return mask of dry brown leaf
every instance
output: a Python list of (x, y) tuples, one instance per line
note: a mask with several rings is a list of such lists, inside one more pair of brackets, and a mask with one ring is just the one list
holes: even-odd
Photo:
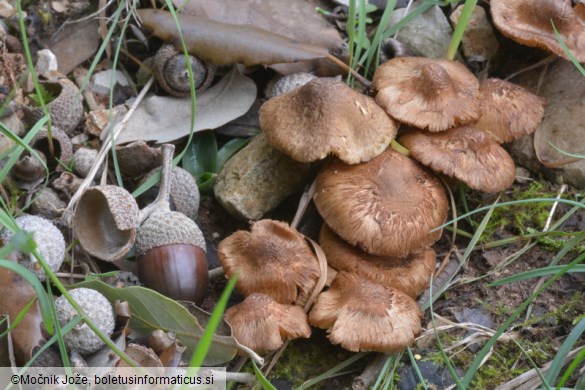
[(184, 13), (220, 22), (238, 25), (252, 25), (263, 29), (298, 41), (323, 47), (331, 51), (343, 44), (339, 32), (323, 19), (315, 10), (315, 4), (309, 1), (271, 0), (172, 0), (173, 4), (178, 8), (184, 7)]
[[(179, 14), (178, 18), (186, 45), (189, 52), (204, 61), (218, 66), (237, 63), (241, 63), (247, 66), (263, 64), (267, 65), (308, 60), (325, 57), (329, 54), (326, 48), (304, 43), (249, 25), (237, 25), (218, 22), (208, 19), (183, 14)], [(137, 13), (145, 27), (153, 32), (153, 36), (173, 44), (180, 50), (182, 48), (176, 24), (170, 13), (165, 11), (150, 9), (140, 9)]]

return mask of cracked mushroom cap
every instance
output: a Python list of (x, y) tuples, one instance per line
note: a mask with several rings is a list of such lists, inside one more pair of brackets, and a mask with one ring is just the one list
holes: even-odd
[(234, 336), (239, 343), (248, 347), (261, 354), (281, 348), (284, 339), (309, 338), (311, 333), (306, 313), (298, 306), (277, 303), (271, 297), (264, 294), (256, 293), (250, 295), (242, 302), (228, 309), (225, 315), (225, 320), (230, 324)]
[(250, 232), (240, 230), (227, 237), (218, 246), (218, 256), (227, 278), (239, 271), (236, 287), (245, 296), (255, 293), (262, 293), (268, 295), (279, 303), (305, 305), (320, 275), (318, 260), (300, 234), (286, 223), (272, 220), (261, 220), (252, 224)]
[(533, 133), (541, 123), (544, 113), (545, 99), (534, 94), (522, 87), (503, 80), (493, 78), (484, 80), (480, 84), (480, 115), (478, 121), (473, 125), (480, 130), (488, 133), (493, 140), (499, 143), (510, 142), (523, 136)]
[(260, 125), (270, 145), (300, 162), (308, 162), (320, 160), (331, 154), (350, 164), (354, 164), (371, 159), (381, 153), (396, 136), (397, 124), (372, 99), (355, 91), (342, 82), (328, 78), (317, 78), (298, 88), (269, 100), (260, 108)]
[(340, 344), (344, 348), (352, 352), (369, 351), (375, 351), (385, 353), (392, 353), (399, 352), (412, 344), (421, 331), (421, 325), (422, 313), (417, 303), (407, 295), (394, 288), (382, 285), (348, 272), (340, 271), (333, 281), (329, 290), (320, 294), (309, 316), (309, 321), (311, 325), (324, 329), (328, 329), (328, 337), (333, 344)]
[(381, 256), (404, 257), (413, 252), (432, 245), (441, 236), (441, 230), (430, 232), (445, 222), (448, 212), (448, 202), (444, 191), (439, 180), (414, 160), (388, 148), (384, 153), (369, 162), (356, 165), (349, 165), (337, 160), (328, 161), (317, 177), (314, 200), (318, 209), (328, 226), (344, 240), (368, 253)]
[(505, 150), (485, 133), (473, 127), (459, 127), (445, 132), (433, 134), (413, 129), (401, 136), (401, 143), (410, 150), (413, 157), (433, 170), (458, 179), (467, 184), (470, 188), (489, 193), (499, 192), (511, 186), (515, 178), (515, 165), (513, 160)]
[(399, 57), (382, 64), (376, 71), (373, 78), (373, 86), (378, 91), (375, 100), (390, 116), (401, 122), (434, 132), (441, 131), (477, 120), (479, 104), (479, 80), (463, 65), (454, 61), (416, 57)]
[(350, 245), (337, 236), (325, 223), (320, 231), (319, 243), (327, 258), (328, 265), (339, 271), (346, 271), (369, 279), (376, 283), (395, 288), (413, 298), (421, 294), (429, 285), (436, 263), (436, 252), (431, 248), (425, 248), (420, 252), (411, 254), (404, 258), (376, 256), (368, 254)]
[(579, 62), (585, 62), (585, 17), (582, 4), (577, 4), (574, 9), (570, 0), (540, 0), (537, 7), (533, 0), (491, 0), (490, 5), (494, 24), (502, 34), (522, 44), (533, 47), (538, 47), (549, 51), (559, 56), (569, 59), (562, 47), (554, 32), (551, 19), (565, 44), (571, 53), (576, 57)]

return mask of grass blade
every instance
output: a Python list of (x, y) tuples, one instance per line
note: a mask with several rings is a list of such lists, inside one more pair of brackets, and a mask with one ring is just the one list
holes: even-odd
[(468, 25), (473, 11), (477, 3), (477, 0), (466, 0), (462, 10), (460, 18), (456, 26), (450, 42), (446, 56), (447, 60), (454, 60), (455, 57), (465, 31)]
[(262, 386), (265, 390), (277, 390), (267, 379), (262, 373), (259, 369), (254, 361), (252, 361), (252, 366), (256, 377)]
[[(553, 275), (557, 273), (565, 267), (563, 266), (550, 266), (524, 272), (492, 282), (487, 286), (491, 287), (500, 286), (509, 283), (517, 282), (533, 278), (545, 276)], [(577, 272), (580, 273), (585, 272), (585, 265), (578, 265), (572, 268), (568, 273), (573, 273)]]
[(566, 357), (568, 353), (579, 339), (585, 330), (585, 318), (583, 318), (571, 331), (559, 349), (553, 360), (548, 372), (547, 373), (545, 378), (548, 383), (551, 384), (555, 383), (559, 374), (561, 370), (564, 365)]

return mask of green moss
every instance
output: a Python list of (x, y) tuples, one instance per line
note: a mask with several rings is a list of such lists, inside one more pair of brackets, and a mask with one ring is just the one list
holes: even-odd
[[(284, 380), (291, 383), (293, 387), (297, 387), (306, 381), (322, 374), (353, 355), (352, 353), (330, 344), (327, 339), (320, 334), (316, 334), (307, 340), (295, 340), (289, 344), (268, 376), (268, 380), (273, 383), (277, 380)], [(317, 389), (331, 387), (330, 381), (324, 380), (311, 388)], [(364, 363), (358, 362), (349, 367), (350, 370), (359, 370)], [(245, 371), (252, 372), (251, 366), (246, 368)]]

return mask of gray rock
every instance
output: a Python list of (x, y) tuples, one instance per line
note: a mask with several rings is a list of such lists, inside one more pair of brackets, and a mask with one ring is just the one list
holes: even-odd
[[(564, 151), (581, 155), (585, 153), (585, 78), (570, 61), (559, 59), (548, 68), (538, 95), (546, 97), (547, 105), (542, 123), (533, 136), (528, 136), (514, 142), (511, 147), (512, 154), (517, 160), (519, 164), (534, 171), (542, 170), (542, 165), (539, 160), (549, 165), (569, 158), (555, 149), (551, 144)], [(585, 160), (563, 165), (559, 169), (545, 170), (553, 173), (556, 181), (570, 184), (580, 189), (585, 189)], [(535, 89), (538, 84), (541, 70), (526, 73), (515, 82), (519, 84)]]
[[(419, 55), (431, 58), (441, 58), (445, 56), (451, 39), (452, 31), (451, 27), (446, 17), (438, 6), (433, 6), (426, 12), (415, 18), (400, 29), (397, 39), (408, 46)], [(396, 9), (391, 16), (388, 25), (389, 28), (404, 18), (406, 9)], [(409, 13), (422, 3), (418, 1), (412, 5)]]
[[(496, 53), (499, 46), (491, 25), (488, 20), (484, 8), (480, 6), (475, 6), (471, 16), (471, 18), (462, 38), (462, 43), (463, 51), (468, 61), (473, 61), (482, 62), (491, 59)], [(454, 26), (459, 22), (463, 7), (463, 3), (449, 16)]]
[(228, 161), (218, 175), (214, 187), (214, 192), (217, 199), (228, 212), (238, 218), (254, 220), (260, 219), (264, 214), (277, 206), (289, 195), (301, 191), (312, 175), (314, 164), (301, 163), (294, 160), (269, 146), (262, 132)]

